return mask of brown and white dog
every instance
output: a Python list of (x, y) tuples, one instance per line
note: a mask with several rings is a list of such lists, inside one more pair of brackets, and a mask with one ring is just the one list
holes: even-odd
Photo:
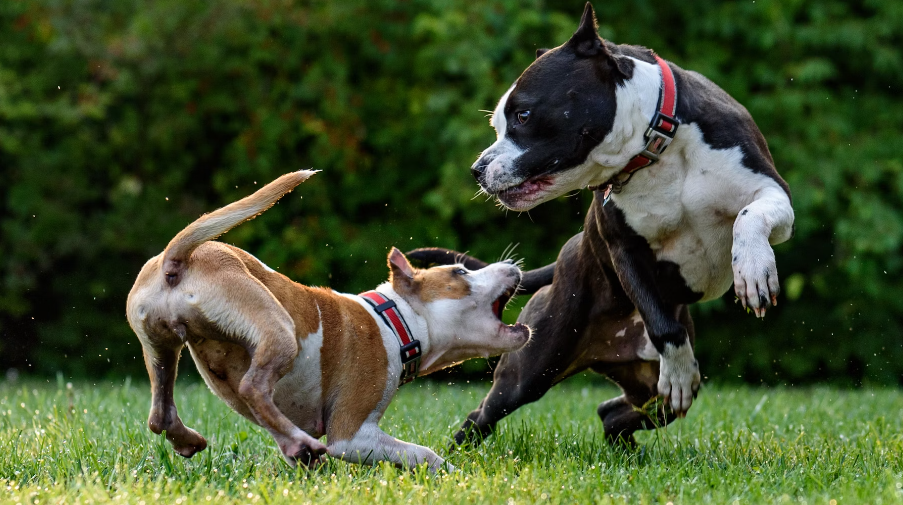
[[(153, 433), (165, 433), (177, 452), (188, 458), (207, 447), (206, 439), (180, 421), (172, 396), (180, 352), (186, 345), (207, 385), (236, 412), (269, 430), (289, 463), (316, 464), (324, 453), (347, 461), (371, 464), (382, 459), (403, 467), (427, 463), (433, 471), (445, 462), (430, 449), (395, 439), (381, 431), (377, 424), (399, 386), (403, 366), (399, 340), (392, 328), (364, 297), (296, 284), (239, 248), (211, 240), (261, 213), (315, 172), (301, 171), (284, 175), (248, 197), (202, 217), (177, 234), (162, 253), (145, 263), (128, 297), (126, 317), (141, 342), (152, 389), (152, 401), (148, 424)], [(459, 264), (422, 270), (412, 268), (405, 256), (394, 247), (389, 255), (390, 280), (374, 290), (395, 305), (394, 309), (421, 346), (420, 376), (469, 358), (493, 356), (520, 348), (529, 340), (530, 330), (524, 324), (506, 325), (500, 321), (501, 311), (520, 281), (521, 272), (513, 263), (497, 263), (473, 273)], [(328, 447), (317, 439), (328, 436)]]

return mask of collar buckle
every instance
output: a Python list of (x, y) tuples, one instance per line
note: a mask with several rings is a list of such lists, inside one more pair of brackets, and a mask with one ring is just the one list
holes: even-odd
[(680, 122), (675, 118), (658, 111), (653, 118), (645, 134), (647, 141), (643, 150), (640, 154), (653, 162), (658, 161), (660, 156), (673, 140)]
[(402, 373), (400, 380), (402, 385), (414, 380), (418, 376), (422, 355), (421, 345), (419, 340), (412, 340), (411, 342), (402, 346), (400, 350), (400, 354), (402, 365)]
[[(655, 113), (644, 134), (645, 143), (642, 152), (632, 157), (627, 164), (604, 185), (600, 187), (608, 186), (603, 199), (603, 205), (608, 202), (612, 193), (616, 194), (621, 192), (634, 173), (659, 161), (661, 155), (674, 139), (680, 123), (675, 117), (677, 108), (677, 89), (673, 73), (667, 63), (655, 54), (655, 60), (660, 69), (662, 81)], [(621, 175), (627, 175), (622, 180)]]
[(415, 360), (420, 360), (422, 356), (421, 346), (419, 340), (414, 340), (400, 348), (400, 353), (403, 366)]

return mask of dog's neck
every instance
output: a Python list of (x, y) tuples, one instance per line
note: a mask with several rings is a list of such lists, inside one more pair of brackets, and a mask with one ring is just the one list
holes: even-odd
[(590, 152), (587, 162), (597, 165), (596, 174), (589, 185), (596, 185), (604, 184), (630, 162), (631, 158), (641, 151), (645, 144), (645, 133), (658, 106), (659, 91), (662, 79), (658, 65), (631, 58), (634, 63), (633, 77), (616, 88), (616, 114), (611, 131), (599, 145)]
[(420, 340), (422, 359), (426, 357), (432, 346), (431, 345), (429, 326), (427, 319), (415, 310), (412, 305), (402, 295), (395, 291), (390, 283), (386, 282), (378, 286), (375, 290), (383, 295), (388, 299), (394, 302), (397, 309), (412, 332), (411, 340)]
[(454, 345), (457, 341), (453, 335), (439, 335), (438, 332), (446, 331), (441, 325), (433, 321), (422, 303), (411, 303), (403, 296), (394, 290), (391, 284), (387, 282), (378, 286), (375, 290), (395, 302), (397, 308), (413, 333), (412, 338), (420, 341), (422, 357), (418, 377), (429, 374), (481, 354), (481, 352)]

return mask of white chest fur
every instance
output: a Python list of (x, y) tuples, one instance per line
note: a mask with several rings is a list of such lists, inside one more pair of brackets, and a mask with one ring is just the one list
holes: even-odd
[(689, 288), (702, 295), (703, 301), (719, 297), (730, 288), (732, 281), (731, 259), (732, 229), (738, 214), (743, 208), (766, 193), (789, 200), (775, 180), (765, 175), (755, 173), (742, 164), (743, 154), (740, 148), (713, 149), (704, 142), (700, 129), (693, 123), (681, 125), (673, 143), (659, 162), (636, 173), (622, 193), (612, 196), (612, 201), (622, 210), (629, 226), (647, 240), (657, 259), (676, 263)]

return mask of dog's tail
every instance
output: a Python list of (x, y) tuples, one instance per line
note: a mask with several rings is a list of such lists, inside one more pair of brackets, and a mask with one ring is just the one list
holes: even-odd
[[(476, 270), (486, 267), (488, 263), (466, 254), (443, 248), (419, 248), (406, 253), (408, 259), (423, 267), (454, 264), (459, 263), (471, 270)], [(518, 293), (533, 294), (541, 288), (552, 283), (554, 278), (555, 262), (540, 268), (524, 272)]]
[(281, 198), (317, 171), (303, 170), (283, 175), (251, 195), (212, 212), (204, 215), (186, 227), (173, 238), (167, 246), (163, 254), (162, 271), (169, 285), (174, 286), (179, 282), (182, 272), (187, 268), (189, 259), (196, 248), (205, 242), (215, 239), (241, 223), (254, 218), (271, 207)]

